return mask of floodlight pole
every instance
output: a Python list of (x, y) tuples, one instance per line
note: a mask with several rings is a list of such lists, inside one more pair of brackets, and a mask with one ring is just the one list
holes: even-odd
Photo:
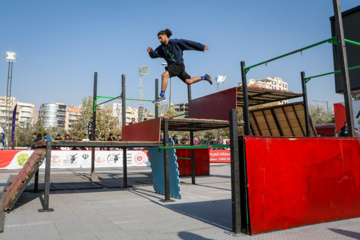
[(355, 136), (354, 127), (353, 111), (351, 95), (351, 90), (349, 78), (348, 66), (344, 34), (342, 17), (339, 0), (333, 0), (334, 13), (335, 21), (335, 33), (337, 38), (338, 54), (339, 52), (340, 63), (341, 77), (343, 82), (344, 94), (344, 99), (346, 112), (346, 116), (349, 132), (348, 136), (352, 137)]
[(7, 62), (8, 60), (9, 64), (8, 68), (7, 87), (5, 102), (6, 100), (5, 120), (5, 139), (6, 149), (9, 150), (9, 145), (8, 136), (9, 138), (11, 132), (10, 127), (11, 125), (9, 121), (8, 120), (11, 115), (10, 110), (11, 112), (11, 104), (10, 102), (11, 98), (12, 78), (13, 68), (13, 64), (17, 58), (17, 56), (15, 52), (6, 52), (5, 57)]

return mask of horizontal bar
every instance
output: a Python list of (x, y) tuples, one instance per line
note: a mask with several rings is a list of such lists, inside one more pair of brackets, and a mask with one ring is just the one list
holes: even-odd
[[(342, 70), (339, 70), (335, 71), (326, 73), (313, 76), (305, 78), (305, 83), (309, 82), (312, 78), (315, 78), (324, 76), (332, 74), (340, 73), (341, 71)], [(348, 70), (352, 70), (355, 69), (360, 68), (360, 65), (358, 66), (348, 68)]]
[(184, 112), (186, 113), (180, 114), (173, 116), (171, 117), (176, 117), (186, 115), (188, 115), (188, 112)]
[(108, 102), (112, 101), (116, 99), (120, 99), (121, 97), (121, 95), (117, 97), (114, 97), (104, 102), (97, 104), (95, 105), (98, 106)]
[(163, 149), (198, 149), (215, 148), (228, 148), (231, 146), (229, 145), (182, 145), (180, 146), (162, 146), (158, 148)]
[(226, 144), (222, 145), (211, 145), (212, 148), (230, 148), (230, 145)]
[(178, 160), (191, 160), (191, 158), (177, 157)]
[(311, 48), (325, 43), (330, 42), (330, 43), (336, 39), (336, 35), (335, 37), (330, 38), (322, 41), (305, 47), (288, 53), (284, 54), (274, 58), (270, 59), (266, 61), (261, 62), (257, 64), (244, 68), (245, 73), (247, 73), (250, 69), (261, 65), (266, 64), (272, 61), (280, 59), (285, 57), (296, 53), (301, 52), (304, 50), (310, 49)]
[(124, 98), (127, 100), (140, 101), (146, 101), (153, 102), (154, 100), (140, 99), (128, 98)]
[(205, 149), (210, 147), (207, 145), (182, 145), (180, 146), (164, 146), (158, 147), (161, 149)]
[(360, 47), (360, 43), (358, 42), (346, 39), (344, 39), (346, 43), (347, 42), (352, 44), (359, 45)]

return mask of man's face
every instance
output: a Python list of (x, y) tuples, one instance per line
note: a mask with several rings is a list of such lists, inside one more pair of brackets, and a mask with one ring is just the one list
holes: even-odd
[(119, 137), (117, 138), (121, 140), (123, 138), (121, 136), (117, 136)]
[(199, 140), (203, 139), (202, 138), (202, 136), (199, 136)]
[(160, 42), (162, 45), (166, 45), (168, 40), (168, 38), (166, 34), (161, 34), (157, 36), (159, 37), (158, 38)]
[(185, 135), (185, 139), (188, 139), (188, 135)]
[(358, 130), (356, 128), (355, 130), (355, 134), (358, 134)]

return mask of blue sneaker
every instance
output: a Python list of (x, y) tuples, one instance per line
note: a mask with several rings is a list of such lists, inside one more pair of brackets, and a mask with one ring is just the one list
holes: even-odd
[(156, 100), (152, 101), (152, 103), (158, 104), (166, 101), (166, 98), (164, 97), (159, 96)]
[(205, 76), (206, 79), (212, 86), (213, 82), (211, 78), (211, 75), (208, 73), (206, 73)]

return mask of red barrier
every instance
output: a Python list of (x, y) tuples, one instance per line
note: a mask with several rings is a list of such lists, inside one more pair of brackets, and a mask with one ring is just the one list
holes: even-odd
[[(208, 175), (210, 174), (210, 169), (209, 156), (210, 150), (208, 149), (194, 149), (195, 167), (195, 176), (199, 176)], [(180, 177), (185, 176), (191, 176), (191, 160), (186, 160), (178, 159), (177, 161), (179, 166), (178, 169), (180, 173)], [(176, 152), (176, 156), (179, 158), (191, 158), (191, 150), (189, 149), (177, 149)]]
[(188, 117), (191, 118), (206, 119), (225, 120), (229, 120), (229, 109), (237, 109), (237, 88), (235, 87), (219, 92), (199, 98), (189, 101), (189, 113)]
[(249, 209), (250, 215), (250, 226), (252, 234), (305, 225), (350, 218), (360, 217), (360, 145), (357, 138), (279, 138), (253, 137), (247, 136), (245, 138)]
[(148, 120), (138, 123), (125, 126), (122, 127), (122, 141), (160, 141), (160, 129), (161, 127), (160, 118), (155, 118), (157, 119)]

